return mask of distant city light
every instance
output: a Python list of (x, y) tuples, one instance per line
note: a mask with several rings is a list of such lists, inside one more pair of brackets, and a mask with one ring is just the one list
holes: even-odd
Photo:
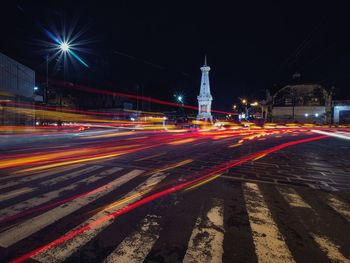
[(304, 116), (307, 117), (310, 115), (307, 113), (305, 113)]
[(237, 107), (237, 105), (233, 105), (233, 109), (236, 109)]
[(316, 112), (315, 117), (319, 117), (319, 114), (317, 113)]
[(131, 121), (135, 121), (135, 118), (131, 117), (130, 119)]
[(258, 102), (256, 101), (250, 104), (252, 106), (258, 106)]
[(34, 88), (34, 91), (37, 91), (39, 89), (36, 85)]
[(66, 42), (62, 42), (59, 47), (60, 47), (61, 50), (65, 52), (68, 51), (69, 51), (70, 47), (68, 43)]
[(245, 100), (244, 98), (242, 101), (243, 104), (246, 104), (247, 102), (246, 98)]

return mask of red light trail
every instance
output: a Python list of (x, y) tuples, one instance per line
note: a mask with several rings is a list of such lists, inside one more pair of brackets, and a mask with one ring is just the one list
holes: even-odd
[(140, 206), (148, 203), (154, 200), (159, 198), (170, 194), (180, 190), (185, 189), (192, 186), (197, 183), (207, 179), (220, 173), (226, 170), (254, 159), (260, 156), (272, 153), (282, 149), (288, 147), (295, 145), (327, 138), (329, 136), (318, 136), (305, 139), (298, 140), (285, 143), (279, 145), (265, 150), (254, 153), (239, 159), (229, 161), (214, 167), (210, 171), (203, 175), (192, 180), (186, 182), (158, 192), (150, 195), (111, 214), (101, 218), (87, 225), (69, 233), (64, 235), (53, 241), (47, 244), (29, 252), (17, 258), (10, 261), (10, 262), (15, 263), (23, 262), (36, 255), (39, 253), (43, 252), (73, 238), (78, 235), (104, 222), (117, 217), (135, 209)]

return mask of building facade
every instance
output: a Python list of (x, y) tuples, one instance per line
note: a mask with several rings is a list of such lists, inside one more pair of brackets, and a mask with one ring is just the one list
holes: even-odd
[(21, 112), (18, 108), (20, 104), (34, 105), (35, 71), (1, 53), (0, 54), (0, 112), (1, 116), (0, 125), (32, 125), (34, 121), (33, 115), (32, 117), (21, 114)]
[(323, 86), (316, 84), (303, 84), (299, 85), (287, 85), (275, 93), (272, 99), (271, 116), (273, 122), (287, 122), (310, 123), (321, 123), (319, 124), (331, 123), (332, 115), (331, 117), (332, 107), (332, 94), (326, 90)]
[(334, 100), (332, 104), (333, 104), (333, 123), (336, 124), (342, 125), (343, 124), (350, 124), (350, 100)]
[(198, 112), (197, 119), (200, 120), (208, 121), (213, 122), (213, 118), (211, 114), (211, 106), (213, 98), (212, 97), (210, 91), (209, 74), (210, 68), (207, 64), (206, 58), (205, 56), (205, 61), (203, 66), (200, 68), (202, 73), (201, 81), (200, 92), (199, 96), (197, 96), (198, 104)]

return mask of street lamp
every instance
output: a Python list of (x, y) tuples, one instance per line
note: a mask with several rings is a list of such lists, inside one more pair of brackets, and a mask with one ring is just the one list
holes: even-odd
[(247, 105), (248, 103), (246, 99), (242, 99), (242, 103), (245, 107), (245, 118), (247, 121), (249, 116), (248, 113), (248, 109)]
[(66, 42), (62, 42), (59, 46), (60, 49), (64, 52), (66, 52), (70, 50), (70, 47), (68, 43)]
[(183, 103), (183, 97), (181, 95), (177, 97), (177, 100), (182, 103)]

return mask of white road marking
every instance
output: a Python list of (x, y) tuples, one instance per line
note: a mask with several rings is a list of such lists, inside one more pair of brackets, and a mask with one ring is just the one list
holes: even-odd
[(126, 262), (131, 263), (139, 263), (143, 262), (151, 250), (156, 241), (158, 240), (160, 231), (160, 223), (161, 217), (153, 215), (147, 215), (144, 219), (142, 223), (141, 228), (137, 231), (123, 240), (118, 246), (104, 261), (104, 263)]
[(144, 171), (141, 170), (134, 170), (118, 178), (103, 186), (93, 190), (91, 194), (84, 196), (78, 198), (63, 204), (42, 214), (21, 223), (1, 233), (0, 234), (0, 246), (4, 247), (8, 247), (27, 237), (49, 225), (70, 214), (84, 206), (85, 206), (113, 191), (118, 187), (139, 175)]
[(312, 236), (315, 241), (320, 247), (322, 251), (326, 253), (327, 257), (333, 262), (346, 263), (350, 263), (350, 259), (345, 257), (339, 250), (339, 247), (327, 238), (311, 233)]
[(90, 166), (80, 170), (64, 175), (58, 176), (49, 180), (42, 182), (38, 185), (47, 186), (51, 186), (55, 184), (59, 183), (63, 181), (71, 179), (84, 174), (87, 173), (92, 172), (99, 169), (103, 167), (104, 166), (98, 165), (93, 165), (95, 166)]
[(101, 175), (104, 176), (112, 174), (123, 169), (118, 167), (113, 167), (113, 168), (105, 170), (96, 175), (85, 178), (72, 184), (62, 188), (49, 192), (43, 194), (32, 198), (27, 200), (23, 200), (22, 202), (6, 208), (0, 210), (0, 222), (2, 218), (12, 216), (34, 207), (52, 200), (59, 197), (62, 192), (74, 190), (78, 188), (83, 184), (89, 184), (97, 181), (98, 180), (102, 179)]
[(222, 262), (223, 248), (224, 231), (223, 220), (223, 200), (214, 200), (215, 205), (208, 212), (205, 218), (198, 217), (189, 242), (187, 251), (183, 260), (184, 263), (205, 262), (217, 263)]
[(333, 209), (341, 215), (349, 222), (350, 222), (350, 207), (344, 202), (333, 195), (329, 195), (327, 204)]
[[(32, 258), (40, 262), (63, 262), (71, 255), (91, 240), (95, 238), (99, 233), (113, 223), (115, 219), (110, 219), (112, 220), (105, 221), (91, 228), (67, 241), (34, 256)], [(154, 174), (143, 183), (141, 184), (122, 198), (121, 201), (114, 202), (110, 206), (105, 209), (100, 211), (78, 226), (67, 233), (68, 234), (87, 225), (88, 225), (117, 211), (142, 198), (142, 192), (153, 187), (166, 177), (165, 175), (159, 174)], [(136, 197), (128, 199), (128, 197), (131, 197), (134, 196)]]
[(0, 195), (0, 201), (4, 201), (9, 199), (14, 198), (20, 195), (33, 191), (35, 188), (28, 187), (24, 187), (22, 188), (21, 188), (8, 192), (5, 193)]
[[(66, 175), (59, 176), (57, 177), (41, 183), (39, 185), (47, 186), (48, 185), (52, 185), (65, 180), (81, 175), (85, 173), (91, 172), (100, 168), (102, 168), (102, 166), (92, 166), (68, 174)], [(0, 201), (4, 201), (18, 196), (27, 193), (34, 191), (38, 189), (38, 187), (22, 187), (24, 188), (17, 189), (0, 195)]]
[[(11, 181), (9, 181), (0, 185), (0, 189), (1, 189), (17, 185), (23, 183), (29, 182), (35, 180), (49, 176), (70, 170), (71, 170), (82, 166), (86, 164), (78, 164), (74, 165), (70, 165), (69, 167), (65, 167), (60, 169), (56, 168), (52, 170), (42, 173), (31, 175), (26, 175), (22, 174), (18, 175), (8, 176), (1, 178), (0, 177), (0, 181), (6, 180), (10, 179)], [(19, 179), (15, 179), (19, 177), (23, 177)], [(14, 181), (12, 181), (13, 178)]]
[(306, 203), (303, 199), (293, 188), (287, 187), (277, 187), (277, 189), (279, 192), (283, 197), (288, 204), (293, 207), (307, 208), (312, 209), (310, 205)]
[(257, 184), (251, 183), (244, 183), (244, 195), (249, 219), (254, 241), (256, 254), (259, 262), (286, 262), (295, 262), (288, 247), (274, 220), (273, 219), (265, 200)]

